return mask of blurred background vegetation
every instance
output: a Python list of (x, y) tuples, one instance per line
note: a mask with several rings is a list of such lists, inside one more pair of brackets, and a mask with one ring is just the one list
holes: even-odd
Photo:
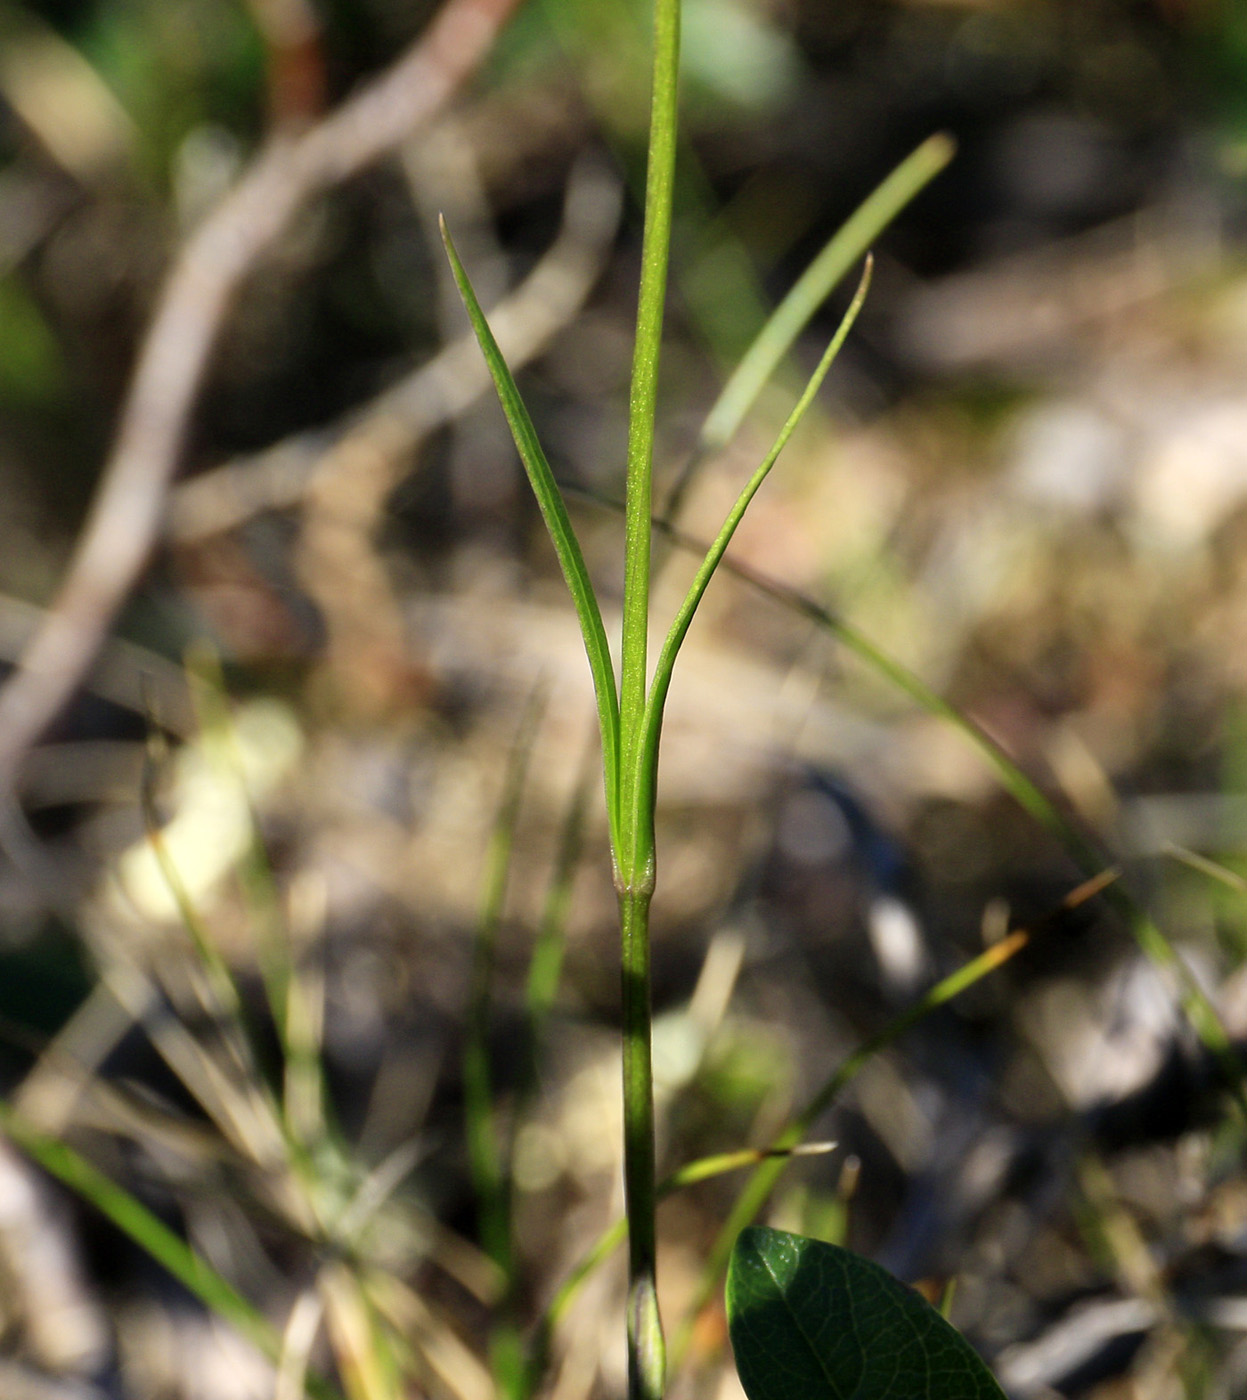
[[(435, 234), (444, 210), (486, 306), (546, 269), (543, 333), (518, 375), (606, 598), (618, 601), (620, 498), (646, 116), (645, 6), (638, 0), (527, 0), (449, 113), (402, 149), (311, 203), (257, 267), (223, 324), (154, 559), (85, 690), (26, 761), (20, 795), (38, 857), (0, 862), (0, 1076), (32, 1120), (78, 1146), (186, 1236), (279, 1325), (317, 1287), (331, 1333), (304, 1348), (353, 1395), (483, 1396), (497, 1283), (483, 1254), (464, 1147), (463, 1055), (490, 840), (525, 707), (541, 691), (495, 954), (488, 1042), (497, 1107), (513, 1147), (517, 1325), (527, 1329), (619, 1204), (615, 940), (600, 799), (589, 800), (571, 885), (554, 876), (590, 733), (589, 682), (573, 616), (497, 409), (476, 377), (451, 408), (417, 374), (466, 329)], [(888, 171), (933, 131), (955, 137), (957, 158), (880, 241), (870, 301), (824, 393), (740, 532), (737, 558), (847, 618), (980, 723), (1121, 866), (1238, 1039), (1247, 1031), (1247, 263), (1247, 11), (1222, 0), (686, 0), (685, 128), (660, 422), (659, 482), (669, 489), (724, 376), (814, 253)], [(815, 1131), (841, 1149), (794, 1165), (767, 1218), (850, 1243), (931, 1290), (958, 1279), (953, 1314), (1017, 1396), (1228, 1397), (1247, 1393), (1247, 1195), (1243, 1129), (1177, 1009), (1173, 986), (1094, 903), (1045, 925), (1025, 954), (871, 1065)], [(944, 972), (1055, 907), (1082, 877), (957, 733), (871, 672), (798, 611), (726, 577), (714, 584), (673, 689), (662, 775), (655, 970), (663, 1164), (768, 1141), (846, 1053)], [(437, 7), (422, 0), (0, 0), (0, 656), (9, 667), (56, 589), (85, 518), (160, 287), (182, 244), (268, 139), (293, 139), (420, 36)], [(272, 1396), (272, 1370), (88, 1209), (8, 1150), (0, 1158), (0, 1393), (25, 1400)], [(260, 1086), (293, 1043), (307, 1051), (309, 1171), (242, 1132), (244, 1088), (214, 1114), (169, 1035), (212, 1046), (186, 932), (144, 859), (142, 795), (153, 719), (173, 747), (146, 775), (189, 896), (261, 1027)], [(700, 469), (678, 519), (694, 537), (711, 534), (844, 309), (839, 291), (731, 447)], [(621, 1278), (605, 1269), (555, 1339), (545, 1388), (565, 1400), (622, 1393)], [(740, 1181), (730, 1176), (681, 1194), (662, 1213), (664, 1309), (678, 1319)], [(339, 1261), (393, 1281), (391, 1379), (356, 1368)], [(531, 951), (553, 891), (571, 904), (543, 971), (552, 1002), (531, 1084), (521, 1011)], [(734, 1396), (721, 1310), (700, 1314), (675, 1394)], [(265, 937), (282, 928), (307, 1023), (275, 1035), (263, 1009)], [(246, 775), (248, 802), (221, 798), (220, 733)], [(663, 551), (659, 605), (679, 599), (689, 563)]]

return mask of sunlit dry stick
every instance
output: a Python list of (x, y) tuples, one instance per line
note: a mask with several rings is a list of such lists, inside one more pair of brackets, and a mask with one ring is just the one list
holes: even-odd
[(80, 684), (99, 649), (117, 611), (138, 578), (158, 532), (171, 479), (179, 463), (189, 416), (225, 317), (246, 275), (313, 195), (345, 179), (384, 155), (439, 110), (484, 56), (519, 0), (449, 0), (415, 45), (380, 78), (297, 139), (276, 137), (258, 156), (235, 188), (192, 234), (174, 264), (142, 347), (118, 434), (87, 521), (54, 606), (0, 694), (0, 792), (14, 790), (23, 757)]
[[(166, 530), (173, 543), (190, 543), (233, 529), (262, 512), (299, 506), (316, 478), (341, 470), (348, 455), (374, 443), (393, 462), (404, 462), (422, 442), (484, 395), (492, 385), (472, 335), (467, 333), (333, 427), (294, 434), (251, 456), (239, 457), (177, 486), (172, 493)], [(596, 163), (584, 162), (573, 171), (566, 195), (564, 222), (558, 237), (524, 281), (490, 313), (490, 322), (509, 363), (517, 367), (528, 363), (576, 313), (599, 275), (620, 217), (620, 186)]]

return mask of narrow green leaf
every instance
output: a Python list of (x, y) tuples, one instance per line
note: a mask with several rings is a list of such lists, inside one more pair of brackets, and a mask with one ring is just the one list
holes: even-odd
[(651, 805), (663, 714), (676, 659), (704, 593), (747, 509), (792, 434), (804, 416), (845, 341), (864, 302), (870, 283), (873, 262), (868, 255), (856, 294), (819, 363), (767, 455), (745, 485), (703, 561), (670, 628), (658, 660), (646, 704), (644, 733), (637, 758), (637, 792)]
[(552, 541), (576, 609), (594, 683), (602, 745), (608, 815), (613, 836), (618, 825), (619, 705), (610, 650), (597, 600), (582, 553), (557, 484), (521, 396), (482, 311), (443, 219), (440, 229), (455, 280), (492, 377), (502, 407)]
[(670, 492), (661, 515), (668, 521), (675, 519), (698, 465), (729, 442), (799, 335), (828, 296), (903, 209), (952, 159), (956, 145), (948, 134), (939, 133), (928, 138), (885, 178), (823, 247), (766, 322), (740, 360), (705, 419), (693, 451)]
[(931, 136), (885, 178), (831, 238), (786, 295), (741, 360), (710, 411), (699, 436), (699, 445), (710, 452), (719, 449), (731, 439), (784, 356), (829, 294), (903, 208), (950, 162), (956, 147), (949, 135), (941, 133)]
[(510, 1215), (510, 1198), (500, 1129), (496, 1120), (489, 1047), (493, 979), (496, 945), (510, 879), (515, 837), (530, 758), (547, 699), (547, 687), (540, 683), (529, 698), (509, 753), (502, 794), (487, 850), (482, 904), (473, 945), (463, 1069), (464, 1111), (469, 1173), (476, 1196), (481, 1246), (506, 1278), (508, 1300), (512, 1299), (515, 1280)]
[(238, 786), (245, 796), (249, 820), (246, 845), (235, 869), (247, 910), (247, 926), (252, 932), (260, 973), (286, 1068), (304, 1059), (290, 1042), (287, 1024), (291, 985), (294, 975), (292, 947), (273, 870), (260, 833), (260, 826), (247, 780), (247, 765), (231, 709), (220, 658), (208, 644), (195, 644), (186, 653), (186, 671), (205, 755), (212, 760), (224, 783)]
[(726, 1299), (730, 1334), (740, 1380), (750, 1400), (974, 1400), (1004, 1400), (1004, 1393), (978, 1355), (936, 1309), (877, 1265), (839, 1247), (773, 1229), (756, 1227), (743, 1231), (736, 1242), (728, 1272)]
[(561, 975), (574, 884), (582, 853), (592, 774), (587, 761), (582, 758), (581, 767), (561, 829), (557, 851), (530, 959), (525, 992), (525, 1013), (533, 1063), (531, 1069), (534, 1083), (536, 1079), (536, 1058), (555, 999)]
[[(995, 740), (965, 711), (938, 694), (920, 676), (839, 615), (812, 598), (727, 557), (721, 563), (726, 571), (801, 615), (844, 645), (871, 669), (931, 715), (957, 730), (988, 764), (1002, 786), (1029, 815), (1059, 841), (1076, 866), (1089, 878), (1102, 869), (1107, 860), (1097, 847)], [(1144, 955), (1175, 978), (1181, 1008), (1204, 1047), (1215, 1057), (1240, 1117), (1247, 1122), (1247, 1093), (1243, 1085), (1243, 1067), (1217, 1010), (1189, 968), (1140, 903), (1120, 883), (1107, 890), (1106, 899), (1131, 932)], [(681, 547), (699, 553), (704, 546), (661, 519), (654, 526)]]

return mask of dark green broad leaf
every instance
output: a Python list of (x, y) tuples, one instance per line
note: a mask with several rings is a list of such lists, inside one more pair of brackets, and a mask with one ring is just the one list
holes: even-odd
[(959, 1333), (916, 1293), (876, 1265), (839, 1247), (773, 1229), (757, 1227), (742, 1231), (733, 1251), (727, 1278), (727, 1308), (731, 1338), (741, 1382), (750, 1400), (1004, 1400), (1004, 1394), (986, 1366)]

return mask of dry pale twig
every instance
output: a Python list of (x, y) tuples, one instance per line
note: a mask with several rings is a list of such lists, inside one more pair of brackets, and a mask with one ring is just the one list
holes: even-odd
[(192, 234), (173, 267), (142, 348), (117, 438), (94, 502), (56, 602), (0, 695), (0, 792), (13, 792), (24, 756), (84, 678), (120, 606), (140, 574), (159, 529), (170, 479), (178, 465), (190, 412), (223, 321), (244, 278), (311, 196), (351, 176), (389, 151), (440, 108), (483, 57), (519, 0), (450, 0), (420, 39), (388, 72), (296, 140), (277, 138), (258, 156), (238, 185)]
[[(386, 451), (399, 463), (407, 460), (432, 433), (464, 412), (492, 386), (473, 334), (468, 332), (336, 425), (292, 434), (255, 454), (237, 458), (176, 486), (171, 497), (165, 533), (174, 544), (190, 544), (236, 528), (260, 513), (299, 507), (318, 477), (334, 474), (346, 453), (387, 432)], [(595, 163), (583, 163), (572, 171), (561, 233), (521, 285), (489, 312), (491, 325), (509, 364), (516, 369), (537, 356), (578, 310), (599, 275), (620, 214), (620, 193), (617, 183)]]
[[(411, 647), (374, 539), (387, 499), (422, 442), (440, 425), (457, 417), (487, 390), (491, 380), (473, 337), (459, 339), (333, 429), (294, 435), (256, 456), (229, 463), (180, 486), (172, 495), (168, 520), (169, 537), (185, 544), (232, 527), (259, 511), (302, 504), (306, 507), (297, 559), (301, 582), (321, 612), (328, 634), (327, 655), (331, 669), (349, 677), (353, 702), (380, 714), (407, 695)], [(599, 275), (618, 222), (621, 200), (618, 182), (593, 161), (582, 161), (571, 173), (560, 236), (521, 285), (495, 308), (490, 319), (513, 367), (538, 354), (577, 311)]]

